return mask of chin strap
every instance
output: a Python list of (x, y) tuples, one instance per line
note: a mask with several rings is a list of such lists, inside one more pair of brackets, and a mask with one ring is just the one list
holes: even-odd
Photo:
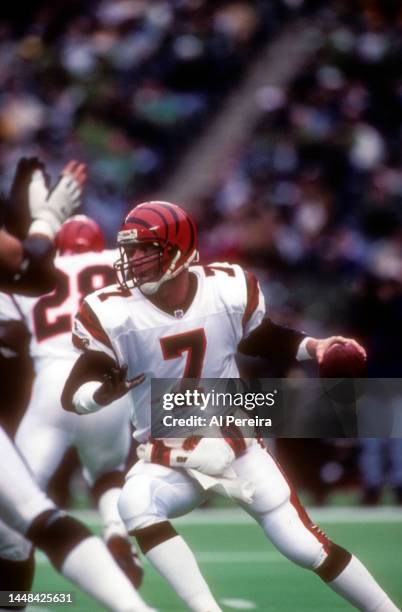
[(177, 262), (181, 256), (181, 252), (179, 249), (176, 254), (172, 260), (167, 270), (158, 281), (154, 282), (150, 282), (141, 284), (140, 287), (141, 291), (146, 295), (151, 295), (157, 292), (161, 285), (165, 282), (174, 278), (180, 274), (183, 270), (187, 268), (194, 262), (198, 261), (198, 251), (196, 250), (192, 253), (185, 263), (173, 272), (175, 266)]

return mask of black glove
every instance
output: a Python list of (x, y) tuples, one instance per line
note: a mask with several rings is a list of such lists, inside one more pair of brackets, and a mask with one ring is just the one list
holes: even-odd
[(102, 385), (95, 391), (93, 398), (100, 405), (105, 406), (122, 397), (130, 390), (143, 382), (145, 378), (145, 374), (141, 374), (130, 380), (126, 380), (128, 367), (125, 363), (122, 367), (115, 366), (108, 373), (104, 375)]

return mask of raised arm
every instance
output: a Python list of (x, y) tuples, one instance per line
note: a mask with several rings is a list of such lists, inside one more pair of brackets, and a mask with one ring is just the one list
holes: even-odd
[(266, 316), (259, 326), (254, 329), (247, 337), (241, 340), (238, 346), (238, 351), (242, 354), (270, 359), (278, 361), (282, 363), (291, 363), (295, 360), (314, 359), (319, 363), (322, 361), (324, 354), (328, 348), (334, 344), (353, 344), (365, 359), (366, 353), (364, 348), (353, 339), (340, 336), (332, 336), (322, 339), (309, 337), (304, 333), (276, 323)]
[(37, 158), (23, 159), (18, 164), (11, 191), (10, 197), (2, 203), (4, 227), (0, 229), (0, 285), (3, 290), (25, 295), (37, 296), (52, 290), (56, 281), (56, 273), (53, 262), (55, 252), (53, 239), (61, 224), (80, 204), (82, 191), (86, 178), (85, 165), (72, 161), (66, 165), (59, 180), (52, 191), (48, 192), (47, 181), (44, 165)]
[(61, 401), (64, 409), (79, 414), (85, 414), (94, 412), (124, 396), (134, 387), (142, 383), (145, 378), (142, 374), (130, 380), (127, 379), (127, 365), (118, 366), (112, 358), (102, 352), (88, 350), (83, 353), (75, 363), (65, 384), (62, 394)]

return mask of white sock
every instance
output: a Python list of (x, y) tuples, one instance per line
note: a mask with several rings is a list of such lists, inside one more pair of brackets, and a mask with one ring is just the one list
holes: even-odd
[(119, 497), (121, 493), (121, 489), (117, 487), (110, 489), (103, 493), (99, 499), (98, 506), (99, 512), (101, 516), (103, 525), (103, 535), (106, 542), (112, 537), (116, 535), (126, 538), (128, 537), (127, 531), (119, 514), (117, 505)]
[(102, 540), (94, 536), (85, 539), (74, 548), (65, 559), (61, 571), (63, 575), (95, 598), (106, 607), (114, 612), (149, 612), (150, 609), (141, 598), (122, 571), (117, 566)]
[(339, 576), (328, 584), (333, 590), (347, 600), (358, 609), (365, 612), (400, 612), (387, 595), (381, 588), (361, 562), (353, 555), (351, 560)]
[(213, 597), (202, 575), (192, 552), (183, 539), (179, 536), (175, 536), (150, 549), (146, 554), (149, 561), (168, 582), (193, 612), (221, 612), (221, 609)]

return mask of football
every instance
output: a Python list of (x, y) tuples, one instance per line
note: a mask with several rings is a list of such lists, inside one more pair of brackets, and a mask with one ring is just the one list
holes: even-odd
[(363, 378), (367, 376), (366, 365), (366, 361), (354, 345), (350, 343), (345, 344), (337, 343), (330, 346), (325, 353), (322, 361), (319, 365), (319, 374), (321, 378)]

